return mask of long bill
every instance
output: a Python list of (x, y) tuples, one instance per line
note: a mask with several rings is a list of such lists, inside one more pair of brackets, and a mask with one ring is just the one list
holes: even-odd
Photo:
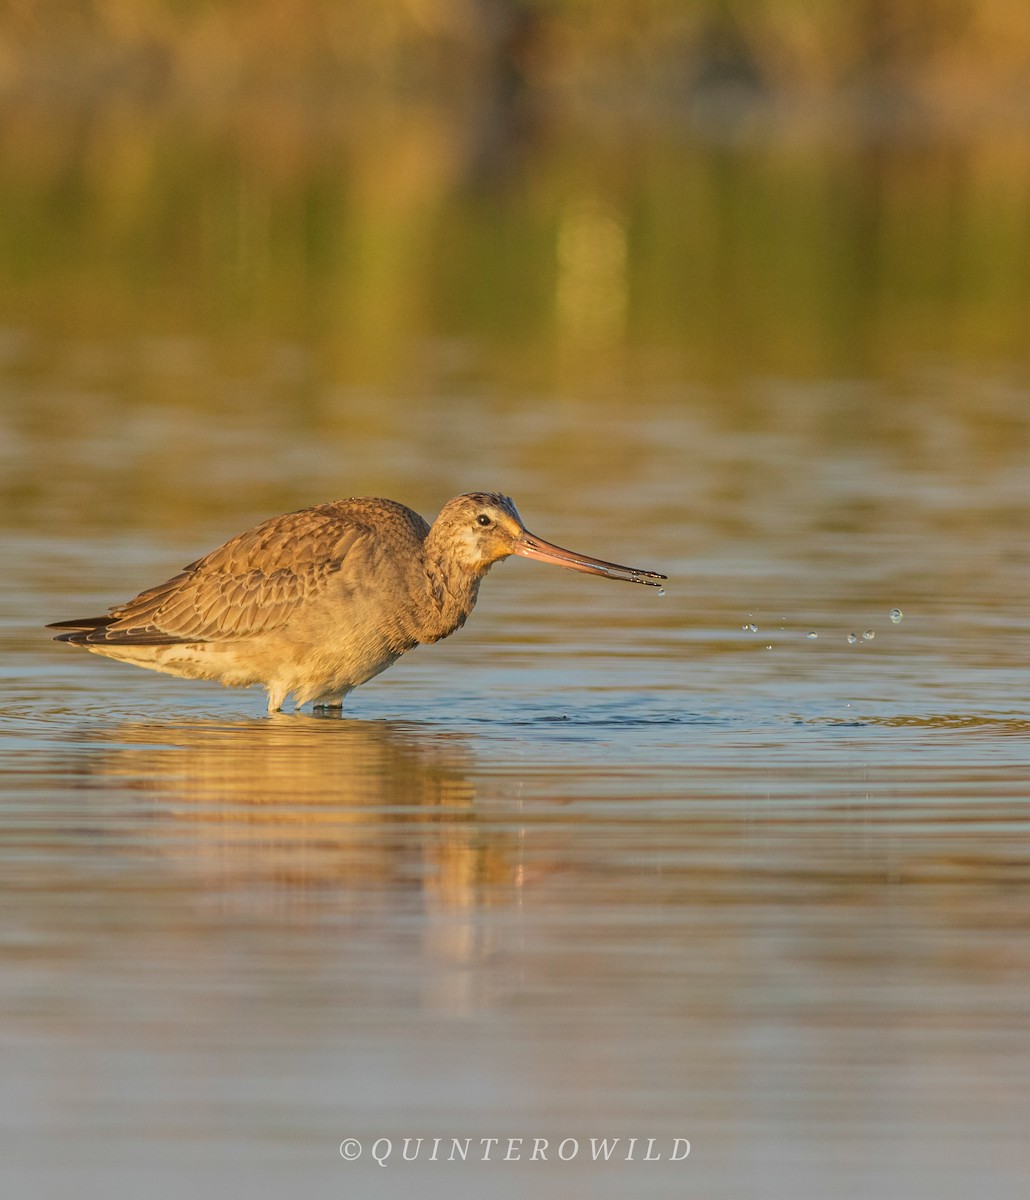
[(515, 545), (514, 553), (527, 558), (594, 575), (660, 588), (667, 577), (663, 574), (616, 564), (570, 551), (547, 542), (525, 531)]

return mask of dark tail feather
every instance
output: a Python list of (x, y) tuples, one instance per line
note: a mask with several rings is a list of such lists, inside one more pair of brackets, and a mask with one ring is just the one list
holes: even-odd
[(118, 620), (116, 616), (109, 615), (100, 617), (77, 619), (48, 624), (45, 628), (64, 630), (55, 636), (55, 641), (85, 646), (101, 644), (120, 645), (156, 646), (183, 644), (184, 639), (167, 634), (148, 626), (131, 629), (110, 631), (110, 626)]
[(109, 615), (100, 617), (86, 618), (56, 622), (46, 625), (46, 629), (56, 629), (66, 631), (57, 635), (54, 640), (79, 645), (88, 644), (89, 635), (98, 630), (102, 630), (113, 620)]

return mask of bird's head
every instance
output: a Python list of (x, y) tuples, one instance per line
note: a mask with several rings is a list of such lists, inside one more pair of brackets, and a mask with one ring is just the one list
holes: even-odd
[(433, 525), (430, 536), (439, 553), (449, 558), (472, 576), (482, 576), (494, 563), (514, 554), (583, 572), (658, 587), (666, 577), (653, 572), (623, 566), (569, 551), (538, 538), (526, 529), (512, 499), (499, 494), (477, 492), (456, 497), (444, 506)]
[(511, 498), (491, 493), (471, 493), (454, 498), (444, 506), (432, 526), (431, 537), (441, 553), (469, 574), (477, 576), (484, 574), (494, 563), (516, 553), (519, 541), (527, 532)]

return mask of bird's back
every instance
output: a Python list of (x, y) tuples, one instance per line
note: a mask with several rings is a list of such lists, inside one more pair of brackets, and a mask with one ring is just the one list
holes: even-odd
[(368, 597), (387, 590), (396, 598), (406, 576), (415, 576), (428, 526), (419, 514), (393, 501), (367, 498), (335, 501), (269, 519), (229, 540), (164, 582), (111, 609), (107, 616), (57, 623), (60, 639), (82, 645), (165, 645), (187, 642), (219, 642), (253, 638), (282, 628), (335, 591)]

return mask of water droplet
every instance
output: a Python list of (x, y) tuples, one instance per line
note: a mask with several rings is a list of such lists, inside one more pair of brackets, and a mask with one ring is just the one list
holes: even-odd
[(892, 623), (897, 624), (903, 619), (903, 612), (899, 608), (895, 608), (890, 611), (889, 617)]
[(812, 640), (816, 639), (818, 637), (818, 633), (814, 631), (810, 631), (805, 635), (807, 639)]
[(666, 595), (664, 587), (659, 587), (657, 592), (658, 596), (662, 596)]
[(871, 629), (868, 629), (863, 632), (862, 636), (863, 640), (868, 641), (872, 641), (875, 637), (875, 631)]
[(856, 644), (858, 640), (858, 636), (852, 632), (847, 637), (848, 643), (852, 645)]
[(753, 623), (749, 623), (746, 628), (753, 633), (757, 633), (758, 629), (757, 625)]
[(765, 648), (767, 651), (771, 651), (773, 649), (773, 645), (771, 644), (767, 644)]

